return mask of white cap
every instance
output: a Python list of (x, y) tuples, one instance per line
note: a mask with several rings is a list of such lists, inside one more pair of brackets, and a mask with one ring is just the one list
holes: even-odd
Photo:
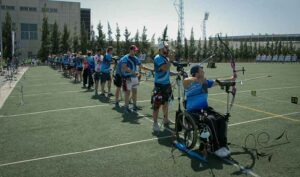
[(158, 45), (158, 49), (163, 49), (164, 47), (168, 47), (168, 43), (165, 41), (160, 41)]

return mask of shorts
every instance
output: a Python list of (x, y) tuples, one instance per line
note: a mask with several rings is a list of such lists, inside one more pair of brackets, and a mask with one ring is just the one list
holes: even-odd
[(136, 89), (138, 87), (139, 83), (138, 78), (136, 77), (128, 77), (130, 78), (126, 77), (123, 77), (122, 79), (123, 91), (131, 91), (132, 89)]
[(99, 81), (101, 77), (101, 73), (99, 72), (95, 72), (94, 75), (94, 79), (95, 81)]
[(114, 85), (119, 88), (122, 87), (122, 79), (121, 75), (117, 74), (114, 76), (114, 80), (112, 81), (114, 81)]
[(154, 106), (154, 110), (155, 109), (159, 108), (159, 106), (169, 102), (170, 99), (174, 99), (173, 96), (171, 84), (167, 84), (163, 85), (164, 84), (159, 84), (155, 83), (155, 86), (151, 101), (151, 102)]
[(105, 83), (106, 81), (110, 81), (111, 80), (111, 76), (110, 73), (107, 73), (101, 72), (101, 78), (100, 76), (101, 80), (101, 83)]
[(83, 71), (83, 68), (81, 67), (77, 68), (76, 67), (77, 71)]
[(63, 64), (63, 69), (68, 70), (69, 68), (69, 64)]
[(69, 64), (68, 66), (68, 70), (72, 69), (73, 68), (75, 67)]

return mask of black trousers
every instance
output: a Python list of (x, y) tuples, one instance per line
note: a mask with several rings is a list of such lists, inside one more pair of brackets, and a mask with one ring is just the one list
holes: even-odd
[(201, 112), (196, 111), (194, 112), (193, 110), (192, 114), (196, 123), (204, 123), (209, 126), (209, 127), (211, 131), (210, 139), (213, 147), (213, 151), (217, 150), (222, 147), (227, 147), (227, 126), (228, 120), (225, 115), (223, 115), (215, 111), (213, 108), (210, 107), (204, 110), (208, 113), (208, 117), (203, 120), (199, 120), (198, 114), (201, 114)]
[(94, 83), (92, 75), (92, 71), (88, 68), (87, 68), (83, 70), (83, 84), (85, 87), (88, 82), (88, 88), (92, 87)]

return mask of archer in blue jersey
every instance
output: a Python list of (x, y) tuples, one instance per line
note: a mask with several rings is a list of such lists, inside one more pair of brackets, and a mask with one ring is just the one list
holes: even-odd
[[(220, 157), (225, 157), (231, 154), (227, 146), (227, 137), (226, 133), (227, 125), (227, 118), (221, 114), (218, 113), (208, 106), (208, 89), (214, 86), (223, 84), (223, 81), (215, 80), (207, 80), (204, 76), (203, 66), (197, 65), (192, 67), (190, 72), (192, 76), (187, 78), (183, 81), (183, 85), (185, 90), (186, 108), (187, 112), (200, 113), (202, 112), (202, 110), (206, 111), (208, 115), (204, 121), (210, 128), (212, 132), (212, 141), (214, 149), (216, 155)], [(225, 83), (233, 83), (230, 79)]]
[(158, 46), (159, 50), (159, 54), (154, 58), (154, 63), (155, 79), (154, 83), (155, 89), (153, 97), (152, 95), (153, 113), (153, 130), (156, 131), (160, 131), (160, 127), (157, 122), (160, 107), (161, 105), (163, 110), (164, 116), (164, 126), (168, 127), (171, 122), (168, 117), (168, 109), (169, 101), (174, 98), (173, 97), (172, 91), (172, 87), (170, 83), (170, 75), (173, 74), (170, 70), (171, 63), (167, 57), (168, 57), (169, 50), (168, 45), (165, 41), (161, 41)]

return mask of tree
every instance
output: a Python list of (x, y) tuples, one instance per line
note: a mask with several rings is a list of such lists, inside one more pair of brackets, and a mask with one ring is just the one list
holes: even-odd
[(113, 35), (111, 27), (109, 21), (108, 23), (108, 44), (109, 46), (113, 46), (113, 40), (112, 33)]
[(120, 29), (117, 22), (116, 27), (116, 51), (117, 55), (120, 55), (121, 53), (120, 39), (121, 35), (120, 33)]
[(38, 53), (38, 57), (43, 61), (46, 61), (49, 55), (50, 51), (50, 42), (49, 37), (50, 33), (49, 30), (48, 19), (45, 14), (44, 14), (42, 26), (42, 35), (41, 42), (42, 40), (41, 47)]
[(244, 56), (244, 46), (243, 41), (240, 41), (239, 52), (239, 56), (238, 54), (239, 58), (243, 58)]
[(203, 53), (201, 54), (203, 54), (202, 58), (205, 59), (207, 56), (207, 41), (205, 37), (203, 47)]
[(98, 49), (104, 48), (105, 46), (105, 39), (106, 37), (103, 31), (103, 26), (101, 24), (101, 20), (97, 26), (98, 33), (97, 40), (97, 44), (96, 44)]
[(279, 55), (284, 53), (281, 52), (283, 52), (282, 49), (282, 41), (279, 41), (278, 45), (278, 49), (277, 50)]
[(124, 47), (125, 51), (127, 51), (129, 47), (131, 42), (130, 37), (131, 34), (128, 30), (126, 26), (125, 29), (124, 35), (125, 39), (125, 46)]
[(62, 36), (61, 41), (61, 51), (62, 53), (66, 53), (70, 50), (70, 46), (69, 42), (70, 38), (69, 40), (70, 36), (70, 32), (69, 32), (66, 24), (65, 23)]
[[(221, 50), (223, 50), (222, 54), (223, 53), (224, 54), (225, 62), (228, 62), (229, 58), (230, 60), (230, 55), (228, 50), (224, 49), (224, 47), (222, 44)], [(225, 41), (224, 41), (227, 46), (229, 47), (229, 42), (227, 34), (225, 36)], [(233, 45), (230, 49), (232, 50), (229, 50), (233, 53), (234, 52), (233, 49)]]
[(295, 48), (293, 43), (291, 39), (289, 42), (288, 49), (288, 53), (290, 54), (294, 54), (295, 52)]
[(80, 49), (79, 40), (78, 36), (76, 35), (78, 34), (74, 34), (73, 39), (73, 51), (77, 53)]
[(151, 38), (150, 49), (150, 57), (153, 58), (154, 58), (156, 50), (155, 41), (155, 33), (154, 33)]
[(182, 40), (180, 35), (180, 31), (178, 29), (177, 39), (176, 48), (176, 52), (175, 57), (178, 62), (181, 58), (183, 53), (182, 49), (183, 50), (182, 44)]
[(58, 54), (59, 52), (59, 47), (60, 37), (60, 33), (58, 29), (58, 24), (57, 26), (56, 20), (53, 26), (53, 29), (51, 35), (51, 53), (54, 54)]
[(199, 62), (202, 56), (201, 55), (202, 49), (201, 42), (201, 38), (199, 38), (197, 49), (197, 53), (196, 56), (197, 62)]
[(258, 54), (257, 42), (254, 42), (253, 53), (254, 56), (257, 56)]
[(135, 45), (139, 48), (140, 46), (139, 35), (139, 31), (138, 29), (134, 37), (134, 41)]
[(12, 56), (12, 32), (11, 34), (12, 28), (12, 20), (10, 15), (7, 11), (5, 18), (5, 20), (2, 27), (3, 27), (2, 30), (3, 47), (3, 58), (6, 59), (9, 57), (10, 59)]
[(97, 50), (97, 46), (96, 43), (97, 45), (94, 29), (93, 31), (93, 27), (92, 26), (91, 35), (91, 40), (89, 41), (88, 39), (88, 48), (94, 52), (98, 51)]
[(188, 41), (186, 37), (184, 40), (184, 57), (187, 62), (189, 59), (189, 52)]
[(160, 40), (164, 41), (168, 41), (168, 37), (167, 33), (168, 29), (168, 25), (165, 26), (167, 27), (165, 27), (162, 35), (162, 39)]
[(80, 42), (81, 46), (80, 44), (82, 54), (86, 54), (87, 53), (88, 41), (88, 34), (85, 28), (84, 23), (82, 23), (81, 28), (80, 38)]
[(144, 25), (141, 37), (141, 46), (140, 47), (142, 52), (149, 53), (147, 51), (149, 47), (149, 43), (147, 37), (147, 33), (146, 35), (147, 30), (145, 26)]
[(208, 56), (212, 54), (213, 48), (213, 42), (212, 37), (209, 37), (208, 44), (208, 49), (207, 50)]
[(196, 49), (194, 36), (193, 27), (191, 30), (190, 43), (189, 52), (189, 56), (192, 62), (193, 61), (194, 61), (196, 54)]

